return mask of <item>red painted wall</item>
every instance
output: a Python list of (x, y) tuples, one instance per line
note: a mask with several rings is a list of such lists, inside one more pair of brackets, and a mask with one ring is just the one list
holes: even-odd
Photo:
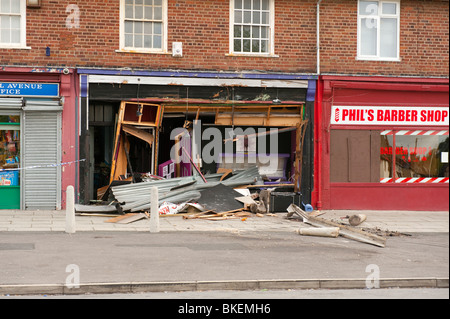
[[(62, 163), (70, 163), (76, 161), (78, 157), (77, 140), (78, 142), (78, 101), (79, 83), (78, 76), (75, 71), (71, 70), (69, 75), (61, 75), (61, 96), (64, 97), (64, 109), (62, 115)], [(61, 186), (62, 188), (62, 209), (65, 209), (66, 205), (66, 190), (68, 186), (75, 186), (75, 199), (78, 192), (77, 187), (78, 183), (77, 178), (77, 166), (82, 165), (83, 164), (73, 163), (72, 164), (64, 165), (61, 170), (62, 174)]]

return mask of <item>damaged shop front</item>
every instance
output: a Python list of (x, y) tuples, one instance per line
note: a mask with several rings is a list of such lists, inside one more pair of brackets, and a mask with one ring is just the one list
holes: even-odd
[(80, 158), (86, 158), (86, 165), (80, 168), (80, 203), (85, 204), (105, 200), (112, 187), (125, 184), (184, 178), (191, 176), (204, 179), (218, 173), (225, 178), (227, 173), (247, 170), (257, 165), (260, 179), (254, 183), (263, 187), (282, 187), (302, 196), (300, 201), (310, 203), (313, 186), (313, 115), (316, 80), (313, 76), (284, 74), (158, 72), (79, 69), (81, 88), (80, 113), (81, 117)]

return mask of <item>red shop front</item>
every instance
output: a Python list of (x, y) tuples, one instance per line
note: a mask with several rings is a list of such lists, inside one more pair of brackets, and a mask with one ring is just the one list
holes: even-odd
[(313, 194), (313, 203), (318, 209), (353, 210), (394, 210), (449, 211), (449, 166), (448, 162), (449, 142), (449, 79), (434, 79), (351, 77), (322, 76), (318, 84), (318, 95), (316, 107), (315, 156), (315, 190)]

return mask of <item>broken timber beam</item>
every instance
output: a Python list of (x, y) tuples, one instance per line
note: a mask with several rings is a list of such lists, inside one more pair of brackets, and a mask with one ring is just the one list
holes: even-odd
[(384, 248), (386, 243), (386, 238), (365, 232), (356, 228), (332, 222), (322, 218), (318, 217), (314, 217), (309, 215), (300, 208), (294, 204), (291, 204), (287, 210), (290, 213), (295, 213), (299, 215), (303, 218), (303, 222), (311, 225), (317, 227), (325, 228), (330, 227), (340, 227), (339, 235), (346, 238), (373, 245)]

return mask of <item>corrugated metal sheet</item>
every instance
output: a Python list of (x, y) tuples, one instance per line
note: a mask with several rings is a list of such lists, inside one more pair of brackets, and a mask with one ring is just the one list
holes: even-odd
[[(61, 112), (47, 112), (42, 109), (47, 107), (47, 111), (55, 110), (56, 105), (56, 101), (49, 101), (47, 106), (41, 101), (37, 103), (27, 103), (28, 111), (24, 112), (23, 119), (23, 138), (22, 155), (24, 167), (37, 167), (24, 170), (22, 174), (23, 196), (23, 207), (26, 209), (61, 209), (61, 168), (59, 165), (61, 161), (60, 147), (61, 143)], [(40, 167), (38, 166), (55, 165), (54, 167)]]
[(233, 176), (223, 181), (219, 181), (222, 174), (213, 174), (205, 176), (207, 183), (204, 183), (200, 177), (185, 177), (156, 181), (117, 186), (112, 188), (112, 192), (116, 200), (124, 206), (122, 208), (124, 211), (129, 210), (133, 212), (150, 209), (150, 191), (152, 187), (158, 187), (160, 204), (164, 201), (170, 202), (178, 204), (193, 199), (198, 199), (201, 191), (221, 184), (231, 187), (236, 187), (242, 185), (246, 185), (254, 183), (260, 177), (258, 167), (254, 166), (243, 171), (238, 172)]

